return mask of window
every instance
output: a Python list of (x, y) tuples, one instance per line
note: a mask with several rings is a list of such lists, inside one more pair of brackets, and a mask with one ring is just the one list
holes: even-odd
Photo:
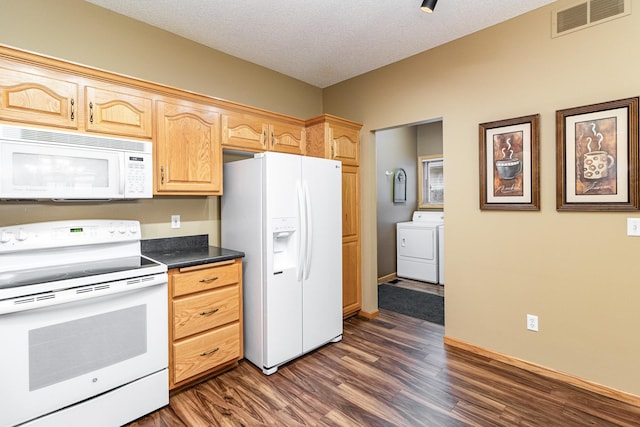
[(444, 179), (443, 160), (442, 155), (433, 155), (431, 156), (420, 156), (418, 160), (419, 186), (419, 208), (434, 209), (442, 209), (444, 206)]

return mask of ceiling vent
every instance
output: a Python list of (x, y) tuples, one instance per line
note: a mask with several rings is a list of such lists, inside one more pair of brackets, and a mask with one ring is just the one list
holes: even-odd
[(579, 2), (573, 2), (569, 5), (552, 11), (552, 37), (555, 37), (586, 28), (621, 17), (631, 14), (631, 0), (583, 0)]

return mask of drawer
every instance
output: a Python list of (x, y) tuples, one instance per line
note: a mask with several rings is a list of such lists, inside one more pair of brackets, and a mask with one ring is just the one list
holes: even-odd
[(198, 294), (184, 297), (174, 300), (173, 305), (174, 332), (173, 339), (178, 339), (238, 320), (240, 315), (240, 298), (239, 285), (235, 285)]
[(241, 262), (235, 262), (235, 263), (185, 272), (176, 273), (172, 275), (173, 289), (173, 295), (174, 297), (228, 285), (239, 282), (241, 275)]
[(173, 343), (174, 361), (174, 383), (178, 383), (196, 375), (207, 371), (217, 366), (234, 360), (240, 358), (240, 327), (238, 323), (234, 323), (219, 328), (209, 332), (206, 332), (178, 343)]

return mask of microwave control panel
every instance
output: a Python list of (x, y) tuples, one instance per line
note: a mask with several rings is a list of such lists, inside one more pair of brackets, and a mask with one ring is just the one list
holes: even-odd
[(125, 197), (152, 197), (152, 158), (151, 154), (145, 153), (125, 153), (125, 167), (127, 175), (125, 193)]

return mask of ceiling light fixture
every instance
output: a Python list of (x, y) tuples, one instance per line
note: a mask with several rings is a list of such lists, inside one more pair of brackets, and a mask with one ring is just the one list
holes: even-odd
[(438, 0), (424, 0), (421, 6), (421, 10), (428, 13), (432, 13), (435, 8), (437, 1)]

